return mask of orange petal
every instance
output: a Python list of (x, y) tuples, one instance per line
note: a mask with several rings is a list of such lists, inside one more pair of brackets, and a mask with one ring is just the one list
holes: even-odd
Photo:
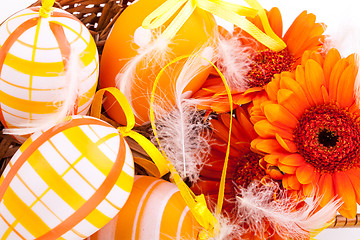
[(277, 165), (280, 170), (285, 173), (290, 174), (295, 174), (297, 169), (297, 167), (290, 166), (282, 164), (279, 161), (278, 165)]
[(298, 168), (297, 168), (296, 172), (296, 176), (300, 183), (303, 184), (308, 184), (313, 183), (311, 182), (315, 179), (316, 173), (314, 167), (309, 164), (304, 164), (304, 165)]
[(330, 99), (335, 100), (337, 96), (337, 95), (339, 80), (346, 67), (348, 66), (348, 61), (347, 63), (346, 59), (341, 59), (336, 63), (331, 72), (329, 80), (329, 95)]
[(321, 175), (319, 179), (319, 195), (322, 197), (319, 205), (323, 207), (328, 203), (335, 197), (335, 193), (333, 181), (332, 176), (329, 174), (323, 174), (325, 175)]
[(303, 157), (299, 154), (289, 154), (291, 155), (287, 155), (284, 157), (279, 159), (279, 161), (283, 164), (291, 166), (301, 166), (305, 164), (306, 163)]
[(324, 80), (324, 76), (322, 68), (318, 63), (311, 59), (306, 62), (305, 69), (305, 79), (306, 85), (311, 97), (316, 105), (319, 105), (324, 103), (324, 102), (321, 91), (321, 87), (325, 84)]
[(344, 203), (340, 209), (339, 211), (344, 217), (349, 218), (355, 218), (357, 212), (357, 208), (355, 192), (350, 180), (348, 176), (345, 172), (335, 172), (333, 175), (334, 187), (335, 193), (341, 198)]
[(307, 101), (308, 102), (310, 106), (315, 106), (315, 104), (306, 85), (305, 74), (305, 70), (303, 66), (302, 65), (298, 65), (295, 71), (295, 78), (296, 80), (300, 85), (302, 89), (305, 94)]
[(330, 102), (330, 98), (327, 90), (325, 86), (321, 86), (321, 91), (324, 102), (324, 104), (326, 104)]
[(248, 115), (242, 107), (238, 107), (236, 110), (236, 115), (237, 119), (248, 138), (249, 139), (254, 139), (258, 136), (254, 129), (254, 127), (252, 123), (250, 121), (248, 117)]
[(329, 86), (329, 81), (331, 73), (332, 70), (334, 66), (341, 58), (341, 56), (337, 49), (334, 48), (329, 50), (324, 60), (323, 68), (325, 79), (325, 85), (327, 88), (328, 90)]
[(348, 174), (347, 174), (352, 184), (355, 191), (356, 199), (357, 203), (360, 203), (360, 171), (359, 169), (356, 169), (348, 171)]
[(275, 34), (281, 38), (282, 37), (283, 25), (281, 14), (278, 8), (274, 7), (269, 11), (267, 15), (268, 15), (269, 22), (272, 29), (275, 33)]
[(272, 165), (277, 165), (279, 160), (279, 156), (278, 155), (268, 154), (269, 155), (265, 155), (263, 159), (268, 163)]
[(289, 187), (289, 189), (296, 190), (300, 190), (301, 188), (301, 184), (297, 179), (295, 175), (293, 175), (287, 174), (289, 175), (285, 175), (284, 178), (287, 177), (287, 183)]
[(297, 148), (294, 142), (286, 139), (283, 139), (280, 135), (276, 133), (275, 135), (276, 139), (281, 146), (287, 151), (291, 153), (293, 153), (297, 152)]
[(254, 128), (256, 132), (260, 137), (267, 138), (274, 138), (276, 134), (278, 134), (284, 138), (291, 140), (293, 137), (292, 131), (283, 129), (279, 127), (273, 125), (267, 120), (261, 120), (254, 124)]
[(345, 108), (351, 106), (355, 100), (354, 97), (354, 87), (356, 76), (356, 66), (352, 64), (350, 64), (344, 71), (341, 76), (339, 80), (337, 94), (337, 101), (340, 105), (340, 106)]
[(281, 105), (277, 104), (266, 104), (264, 107), (264, 113), (268, 120), (272, 123), (285, 128), (290, 127), (288, 128), (294, 129), (297, 125), (298, 121), (296, 117), (293, 115), (285, 108)]
[(315, 187), (315, 185), (311, 183), (309, 184), (302, 185), (302, 189), (304, 196), (309, 197), (313, 194)]
[[(306, 95), (306, 93), (302, 88), (300, 84), (292, 78), (282, 78), (280, 84), (281, 88), (286, 88), (287, 89), (281, 89), (279, 90), (278, 95), (278, 102), (290, 111), (295, 117), (300, 118), (300, 117), (304, 112), (306, 108), (307, 110), (310, 106), (310, 104)], [(287, 92), (285, 90), (288, 89), (287, 91), (291, 91), (293, 93)]]
[(281, 152), (285, 151), (283, 149), (278, 143), (275, 139), (263, 139), (257, 138), (251, 142), (251, 146), (255, 149), (259, 151), (267, 153), (277, 152)]

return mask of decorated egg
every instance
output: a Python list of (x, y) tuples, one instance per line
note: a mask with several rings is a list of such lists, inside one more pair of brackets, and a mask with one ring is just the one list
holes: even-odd
[[(41, 7), (31, 7), (14, 14), (1, 24), (0, 30), (0, 119), (5, 128), (23, 128), (29, 126), (33, 126), (35, 122), (46, 122), (58, 112), (61, 106), (67, 105), (73, 113), (82, 115), (87, 113), (97, 86), (98, 72), (98, 54), (96, 45), (89, 31), (77, 18), (63, 10), (54, 8), (45, 17), (39, 13)], [(17, 138), (21, 141), (25, 139)]]
[(0, 192), (0, 236), (4, 239), (35, 239), (39, 240), (62, 239), (74, 240), (86, 238), (108, 223), (121, 209), (127, 200), (133, 185), (134, 177), (133, 159), (130, 149), (123, 137), (117, 130), (107, 123), (96, 118), (84, 116), (73, 116), (67, 121), (45, 131), (35, 133), (28, 138), (14, 155), (10, 161), (1, 177)]
[(132, 191), (128, 200), (119, 214), (103, 228), (86, 240), (127, 240), (131, 239), (148, 240), (163, 240), (167, 239), (172, 240), (192, 240), (197, 239), (200, 227), (186, 205), (176, 185), (166, 181), (147, 176), (135, 176), (135, 181)]
[[(140, 0), (126, 8), (116, 21), (110, 34), (105, 44), (100, 65), (100, 87), (118, 87), (128, 98), (133, 108), (137, 124), (140, 125), (149, 121), (149, 107), (150, 98), (155, 78), (164, 66), (177, 57), (188, 55), (198, 51), (205, 46), (213, 51), (213, 47), (207, 45), (214, 42), (214, 38), (216, 31), (216, 24), (212, 15), (202, 9), (196, 8), (179, 30), (170, 42), (156, 41), (164, 38), (159, 33), (169, 25), (173, 18), (169, 20), (160, 28), (153, 31), (142, 27), (143, 20), (163, 3), (166, 1), (163, 0)], [(155, 96), (155, 99), (161, 99), (164, 106), (174, 104), (176, 95), (175, 90), (178, 76), (184, 65), (184, 61), (180, 61), (169, 66), (159, 80)], [(207, 67), (195, 74), (184, 87), (182, 93), (188, 92), (189, 93), (198, 90), (205, 80), (209, 73), (209, 64), (206, 62)], [(110, 117), (120, 123), (125, 124), (122, 112), (120, 106), (116, 104), (113, 97), (109, 96), (104, 105), (105, 109)], [(153, 33), (157, 31), (157, 35)]]

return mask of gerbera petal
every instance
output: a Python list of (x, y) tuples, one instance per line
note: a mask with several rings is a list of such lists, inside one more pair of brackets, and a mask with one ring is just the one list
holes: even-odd
[(291, 153), (293, 153), (297, 152), (297, 148), (294, 142), (286, 139), (283, 139), (277, 132), (275, 136), (276, 138), (276, 139), (281, 146), (287, 151)]
[(341, 56), (337, 49), (333, 48), (329, 50), (324, 60), (323, 68), (325, 79), (325, 85), (328, 89), (329, 87), (329, 83), (331, 72), (334, 66), (341, 58)]
[(331, 175), (326, 173), (326, 174), (321, 175), (319, 179), (319, 195), (322, 197), (320, 202), (320, 206), (324, 207), (327, 203), (331, 201), (335, 196), (335, 192), (334, 187), (333, 180)]
[(311, 59), (306, 62), (305, 69), (305, 80), (307, 88), (310, 94), (311, 95), (307, 97), (311, 97), (316, 105), (319, 105), (324, 103), (323, 96), (322, 98), (321, 88), (324, 84), (324, 76), (322, 68), (317, 62)]
[(324, 100), (324, 104), (326, 104), (330, 102), (330, 98), (327, 90), (325, 86), (321, 86), (321, 90), (323, 99)]
[(271, 123), (275, 124), (284, 128), (289, 127), (293, 130), (297, 125), (298, 121), (296, 117), (290, 113), (287, 109), (282, 106), (278, 104), (266, 104), (264, 107), (264, 113), (267, 118)]
[(310, 106), (314, 106), (315, 104), (312, 98), (311, 97), (310, 93), (307, 87), (306, 88), (305, 74), (305, 70), (303, 66), (302, 65), (298, 65), (295, 71), (295, 78), (296, 80), (300, 85), (302, 89), (305, 94), (307, 100)]
[(341, 59), (336, 63), (331, 72), (329, 80), (329, 95), (330, 99), (336, 99), (337, 95), (338, 86), (339, 80), (343, 72), (348, 65), (348, 63), (346, 59)]
[(302, 185), (302, 189), (304, 196), (310, 197), (313, 194), (315, 186), (314, 184), (310, 183), (311, 184), (306, 184)]
[(272, 165), (277, 165), (279, 160), (279, 156), (278, 155), (268, 154), (269, 155), (265, 155), (263, 159), (268, 163)]
[(351, 170), (347, 172), (349, 173), (347, 174), (352, 184), (355, 191), (356, 199), (357, 203), (360, 203), (360, 170), (358, 169)]
[(291, 131), (283, 129), (279, 127), (273, 125), (267, 120), (262, 120), (254, 124), (254, 128), (257, 133), (260, 137), (267, 138), (271, 138), (275, 137), (276, 134), (278, 134), (284, 138), (291, 140), (293, 137), (293, 135)]
[(295, 175), (291, 174), (288, 174), (284, 176), (283, 181), (286, 177), (287, 178), (287, 182), (289, 189), (294, 190), (300, 190), (301, 186), (301, 184), (297, 179)]
[(351, 64), (344, 70), (339, 80), (337, 94), (337, 101), (340, 105), (340, 106), (345, 108), (351, 106), (355, 100), (354, 97), (354, 87), (356, 76), (356, 69), (355, 65)]
[(242, 127), (242, 128), (244, 131), (244, 132), (248, 137), (248, 139), (254, 139), (258, 136), (255, 131), (252, 123), (250, 122), (248, 117), (245, 111), (242, 107), (238, 107), (236, 110), (236, 116), (238, 120), (238, 121)]
[(277, 36), (282, 37), (283, 26), (282, 17), (280, 12), (278, 8), (274, 7), (269, 11), (267, 15), (268, 15), (269, 22), (272, 29), (275, 33)]
[(356, 198), (354, 189), (348, 176), (345, 172), (336, 172), (333, 174), (334, 188), (335, 192), (342, 200), (344, 202), (342, 206), (339, 211), (344, 217), (349, 218), (355, 218), (355, 217), (357, 210)]
[(251, 146), (257, 150), (263, 152), (267, 153), (278, 152), (284, 152), (283, 148), (281, 147), (277, 141), (278, 140), (272, 139), (263, 139), (257, 138), (251, 142)]
[(279, 159), (279, 161), (283, 164), (291, 166), (301, 166), (305, 164), (306, 163), (303, 157), (299, 154), (289, 154), (284, 157)]
[[(310, 104), (306, 95), (306, 93), (303, 89), (299, 83), (292, 78), (285, 77), (281, 79), (280, 85), (282, 89), (279, 90), (278, 95), (278, 102), (290, 111), (294, 116), (298, 118), (304, 113), (305, 109), (309, 108)], [(282, 91), (287, 89), (293, 92), (291, 94)]]
[(277, 166), (278, 166), (279, 169), (283, 172), (287, 174), (295, 174), (297, 169), (297, 167), (290, 166), (282, 164), (279, 162)]
[(296, 172), (296, 176), (298, 180), (301, 184), (308, 184), (313, 183), (311, 182), (315, 179), (316, 173), (314, 167), (309, 164), (305, 164), (297, 168)]

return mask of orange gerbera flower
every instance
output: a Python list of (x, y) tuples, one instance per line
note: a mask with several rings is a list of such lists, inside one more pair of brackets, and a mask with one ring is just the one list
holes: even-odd
[[(250, 146), (251, 140), (258, 136), (255, 132), (253, 126), (249, 120), (249, 116), (243, 107), (238, 107), (235, 111), (236, 117), (233, 117), (233, 125), (231, 135), (231, 145), (225, 189), (225, 198), (223, 210), (234, 222), (237, 218), (235, 198), (238, 194), (238, 188), (247, 188), (250, 183), (254, 181), (263, 179), (268, 173), (274, 178), (281, 179), (282, 174), (276, 167), (264, 162), (259, 162), (263, 157), (261, 154), (251, 151)], [(218, 197), (218, 193), (225, 156), (226, 151), (229, 131), (230, 113), (219, 114), (217, 119), (210, 120), (213, 131), (213, 142), (211, 152), (211, 159), (205, 165), (200, 174), (200, 179), (192, 188), (195, 194), (204, 194), (207, 199), (209, 207), (214, 211)], [(264, 219), (266, 227), (266, 232), (262, 233), (266, 238), (271, 237), (270, 239), (277, 239), (275, 231), (268, 226), (270, 224)], [(242, 236), (241, 239), (249, 239), (258, 240), (263, 239), (248, 231), (248, 233)]]
[(254, 108), (250, 111), (255, 130), (260, 136), (251, 143), (254, 148), (267, 154), (264, 159), (267, 163), (276, 165), (285, 174), (282, 180), (283, 187), (308, 196), (315, 191), (323, 199), (319, 205), (323, 206), (335, 197), (341, 198), (344, 203), (339, 211), (344, 216), (348, 218), (354, 218), (357, 211), (357, 202), (360, 203), (360, 110), (356, 103), (354, 95), (354, 86), (358, 67), (353, 54), (346, 58), (342, 58), (337, 50), (332, 49), (325, 55), (314, 52), (307, 52), (302, 59), (302, 65), (299, 65), (293, 74), (285, 73), (278, 75), (265, 88), (269, 98), (262, 101), (254, 102)]
[[(249, 102), (258, 96), (263, 94), (263, 88), (272, 80), (274, 75), (286, 71), (293, 71), (300, 62), (304, 52), (308, 50), (316, 50), (322, 47), (325, 37), (323, 34), (325, 28), (324, 24), (316, 23), (316, 18), (314, 14), (309, 14), (305, 11), (298, 16), (283, 36), (282, 18), (278, 8), (273, 8), (266, 13), (270, 24), (275, 33), (286, 43), (287, 47), (281, 51), (276, 52), (269, 49), (255, 40), (252, 36), (243, 31), (238, 27), (235, 26), (234, 34), (245, 48), (250, 46), (252, 50), (250, 57), (251, 62), (247, 73), (244, 79), (238, 79), (238, 81), (246, 81), (248, 90), (244, 91), (234, 89), (232, 93), (235, 104), (244, 104)], [(204, 100), (200, 107), (206, 109), (210, 109), (217, 112), (225, 112), (229, 111), (228, 99), (226, 95), (226, 91), (220, 78), (216, 74), (210, 76), (209, 79), (200, 90), (193, 95), (193, 97)], [(247, 18), (260, 29), (263, 30), (262, 24), (258, 15), (254, 18)]]

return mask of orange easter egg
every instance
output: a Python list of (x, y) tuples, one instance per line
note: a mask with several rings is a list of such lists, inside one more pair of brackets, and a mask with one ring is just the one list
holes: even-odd
[[(46, 122), (50, 118), (54, 118), (54, 114), (70, 97), (69, 83), (71, 78), (77, 83), (72, 85), (74, 89), (75, 100), (70, 104), (75, 114), (85, 115), (88, 111), (97, 86), (98, 74), (98, 54), (96, 45), (90, 33), (84, 24), (71, 14), (55, 7), (47, 18), (39, 15), (40, 7), (31, 7), (18, 12), (2, 23), (0, 27), (0, 119), (5, 128), (21, 128), (28, 127), (36, 121)], [(71, 58), (76, 55), (76, 64), (70, 64)], [(16, 138), (22, 142), (27, 138)], [(69, 73), (71, 68), (73, 72), (72, 78)]]
[[(149, 121), (149, 105), (150, 96), (155, 78), (163, 66), (177, 57), (191, 54), (198, 50), (211, 40), (213, 40), (216, 32), (216, 23), (212, 15), (197, 7), (171, 41), (166, 57), (160, 54), (150, 55), (153, 57), (144, 59), (137, 65), (133, 79), (123, 78), (120, 73), (118, 77), (119, 83), (116, 81), (117, 76), (128, 62), (143, 51), (141, 47), (147, 46), (154, 38), (150, 30), (142, 28), (142, 23), (145, 18), (164, 2), (164, 0), (141, 0), (127, 7), (117, 20), (105, 44), (100, 65), (100, 84), (101, 88), (123, 85), (130, 86), (128, 92), (120, 88), (129, 100), (133, 108), (137, 124), (142, 124)], [(175, 95), (174, 91), (176, 83), (176, 79), (183, 66), (184, 60), (170, 66), (161, 77), (158, 83), (156, 94), (156, 99), (161, 99), (165, 105), (173, 105), (175, 101)], [(104, 105), (109, 116), (121, 124), (125, 124), (120, 106), (116, 105), (114, 99), (110, 95)], [(210, 70), (207, 68), (192, 79), (183, 92), (189, 91), (193, 92), (200, 88), (208, 75)], [(173, 20), (174, 16), (159, 28), (164, 29)]]
[(107, 123), (96, 118), (84, 116), (72, 116), (71, 119), (45, 131), (36, 132), (28, 138), (11, 159), (0, 179), (0, 233), (1, 239), (44, 240), (57, 239), (80, 240), (90, 236), (101, 228), (117, 215), (129, 197), (134, 182), (134, 169), (131, 151), (123, 137), (116, 129)]
[(91, 236), (88, 240), (150, 240), (192, 240), (197, 239), (200, 227), (186, 205), (176, 185), (166, 181), (147, 176), (135, 176), (135, 182), (131, 193), (129, 199), (119, 214), (103, 228)]

